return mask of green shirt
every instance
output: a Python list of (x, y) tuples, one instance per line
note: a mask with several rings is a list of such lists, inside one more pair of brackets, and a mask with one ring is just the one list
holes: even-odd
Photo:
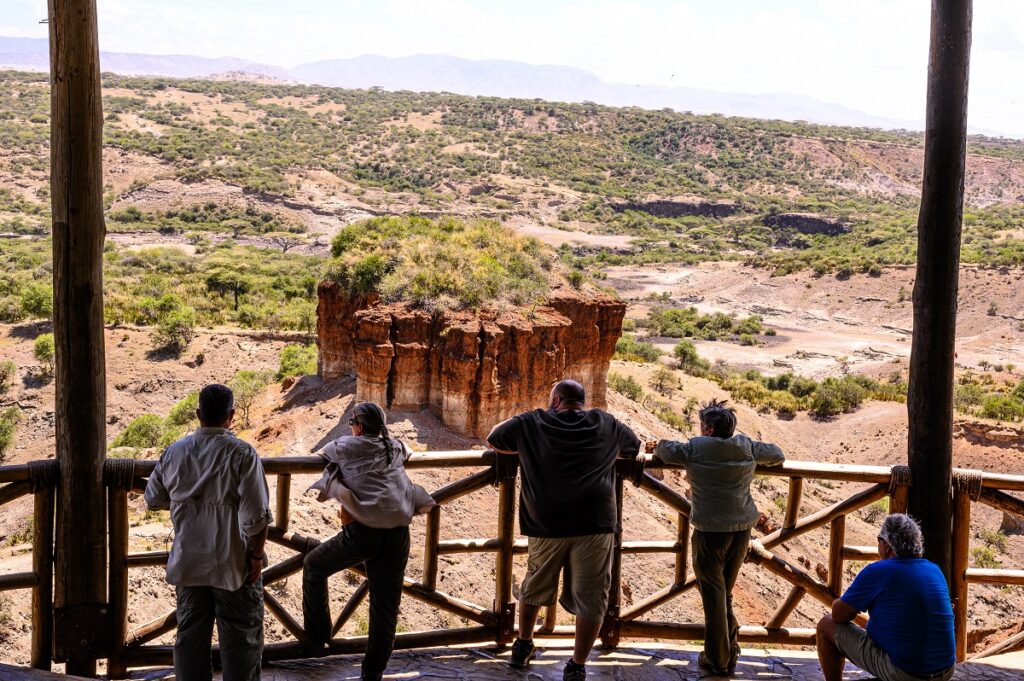
[(726, 439), (706, 436), (699, 436), (683, 442), (663, 440), (658, 443), (654, 454), (666, 463), (677, 464), (685, 468), (691, 485), (692, 505), (690, 520), (692, 527), (702, 532), (731, 532), (750, 529), (755, 525), (760, 515), (750, 493), (750, 486), (757, 465), (780, 465), (786, 458), (778, 446), (753, 440), (741, 433)]

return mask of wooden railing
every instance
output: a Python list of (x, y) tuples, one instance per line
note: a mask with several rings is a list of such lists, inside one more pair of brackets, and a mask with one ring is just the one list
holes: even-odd
[[(518, 459), (481, 450), (414, 454), (408, 463), (410, 469), (475, 469), (432, 493), (438, 504), (426, 517), (422, 578), (404, 581), (404, 594), (469, 622), (469, 626), (398, 633), (395, 646), (402, 649), (473, 643), (509, 644), (515, 634), (515, 606), (512, 596), (513, 556), (526, 553), (526, 541), (514, 535)], [(911, 482), (908, 468), (789, 462), (778, 468), (759, 468), (758, 475), (788, 477), (788, 494), (781, 527), (752, 542), (748, 561), (790, 585), (790, 591), (765, 624), (741, 626), (739, 639), (747, 644), (814, 645), (814, 630), (785, 626), (802, 598), (809, 596), (827, 607), (844, 590), (844, 562), (878, 560), (877, 548), (846, 543), (847, 516), (888, 496), (890, 512), (905, 511)], [(625, 491), (631, 487), (667, 506), (676, 516), (675, 537), (664, 541), (616, 541), (609, 609), (600, 635), (604, 646), (615, 647), (621, 638), (702, 640), (704, 625), (694, 622), (670, 622), (645, 619), (653, 611), (697, 586), (688, 568), (690, 500), (649, 472), (666, 465), (643, 456), (638, 461), (620, 461), (617, 478), (619, 520)], [(108, 657), (108, 675), (120, 679), (129, 668), (171, 664), (172, 646), (151, 643), (176, 628), (174, 610), (128, 631), (128, 571), (133, 568), (166, 565), (167, 551), (129, 552), (128, 493), (142, 490), (156, 462), (109, 458), (105, 468), (109, 524), (109, 648), (96, 654)], [(34, 492), (33, 572), (0, 575), (0, 589), (33, 588), (32, 666), (49, 669), (53, 636), (52, 603), (53, 512), (57, 465), (52, 461), (0, 468), (0, 505)], [(1024, 477), (959, 470), (954, 472), (954, 521), (952, 594), (959, 658), (966, 656), (968, 588), (971, 583), (1024, 584), (1024, 571), (968, 568), (971, 502), (979, 502), (1024, 518), (1024, 501), (1008, 492), (1024, 490)], [(270, 541), (294, 553), (263, 571), (265, 606), (294, 639), (265, 646), (267, 661), (310, 656), (307, 639), (299, 621), (266, 587), (301, 571), (305, 554), (320, 542), (289, 531), (292, 475), (321, 473), (323, 463), (316, 457), (276, 457), (263, 460), (266, 474), (277, 477), (275, 525), (270, 529)], [(439, 558), (447, 554), (493, 553), (496, 567), (492, 603), (477, 603), (438, 590)], [(459, 498), (490, 486), (496, 486), (497, 537), (441, 539), (441, 519), (446, 506)], [(623, 607), (621, 597), (622, 556), (660, 553), (674, 556), (673, 582), (644, 600)], [(779, 555), (777, 550), (798, 537), (827, 526), (829, 531), (829, 555), (826, 576), (819, 578)], [(829, 506), (804, 514), (804, 480), (862, 483), (863, 487)], [(335, 636), (350, 619), (369, 592), (364, 579), (342, 608), (332, 628)], [(556, 605), (546, 611), (538, 634), (547, 637), (571, 637), (574, 628), (557, 624)], [(366, 637), (334, 637), (327, 654), (354, 653), (364, 649)], [(984, 654), (1024, 643), (1019, 635)]]

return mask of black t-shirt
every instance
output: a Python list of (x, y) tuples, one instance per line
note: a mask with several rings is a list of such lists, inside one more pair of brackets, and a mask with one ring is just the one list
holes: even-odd
[(534, 537), (566, 537), (618, 532), (615, 491), (615, 461), (618, 454), (632, 459), (639, 453), (640, 442), (631, 429), (600, 409), (559, 412), (538, 409), (512, 418), (495, 427), (487, 441), (497, 449), (519, 452), (522, 471), (520, 506), (520, 529), (523, 534)]

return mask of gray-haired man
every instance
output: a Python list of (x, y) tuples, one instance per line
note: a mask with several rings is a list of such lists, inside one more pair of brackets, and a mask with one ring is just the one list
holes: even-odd
[[(841, 681), (846, 658), (882, 681), (947, 681), (954, 674), (955, 656), (954, 618), (946, 580), (938, 566), (923, 558), (923, 544), (921, 531), (913, 519), (904, 514), (892, 514), (885, 519), (878, 536), (878, 549), (881, 560), (863, 568), (841, 598), (834, 601), (831, 613), (822, 618), (817, 627), (817, 650), (825, 681)], [(868, 611), (870, 615), (867, 632), (852, 622), (859, 612)]]
[(235, 413), (232, 390), (214, 383), (201, 389), (197, 414), (202, 427), (167, 447), (150, 478), (144, 495), (150, 509), (170, 509), (175, 535), (167, 566), (167, 582), (176, 586), (178, 631), (174, 648), (175, 677), (183, 681), (208, 681), (212, 678), (211, 643), (213, 623), (217, 622), (223, 681), (256, 681), (260, 678), (263, 643), (263, 598), (261, 572), (265, 559), (264, 546), (271, 518), (268, 489), (261, 463), (253, 447), (235, 437), (229, 430)]

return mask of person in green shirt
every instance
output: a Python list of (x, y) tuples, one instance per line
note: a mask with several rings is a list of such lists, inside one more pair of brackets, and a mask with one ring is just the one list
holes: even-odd
[(738, 640), (739, 625), (732, 608), (732, 591), (748, 550), (750, 535), (760, 516), (750, 492), (750, 487), (757, 465), (780, 465), (786, 458), (777, 445), (756, 441), (736, 431), (736, 413), (725, 401), (712, 400), (699, 411), (701, 435), (685, 441), (662, 440), (655, 447), (655, 456), (665, 463), (677, 464), (685, 468), (691, 486), (692, 502), (690, 521), (692, 528), (693, 567), (704, 609), (706, 630), (704, 648), (698, 659), (700, 666), (715, 675), (727, 676), (734, 672), (740, 651)]

